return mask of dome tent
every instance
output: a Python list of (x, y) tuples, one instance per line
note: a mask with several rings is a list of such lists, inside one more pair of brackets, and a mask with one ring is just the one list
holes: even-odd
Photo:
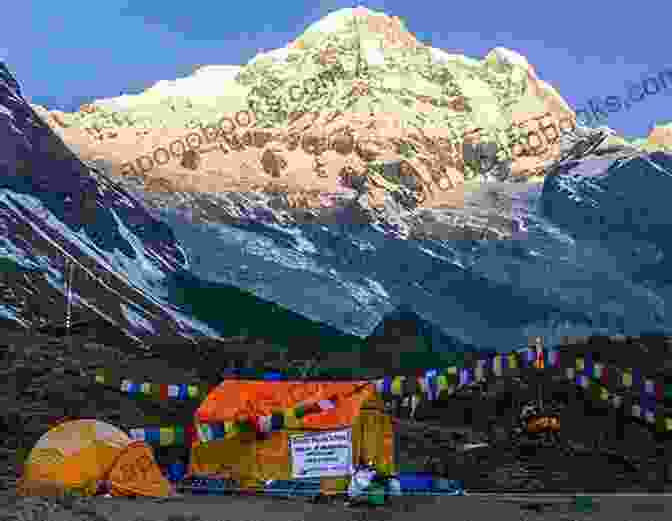
[(51, 495), (67, 491), (89, 496), (95, 495), (101, 482), (108, 481), (112, 496), (136, 496), (165, 497), (171, 495), (171, 485), (164, 477), (157, 465), (151, 449), (143, 442), (134, 441), (117, 427), (94, 419), (81, 419), (62, 423), (52, 428), (39, 439), (26, 459), (23, 475), (17, 485), (17, 494), (22, 496)]

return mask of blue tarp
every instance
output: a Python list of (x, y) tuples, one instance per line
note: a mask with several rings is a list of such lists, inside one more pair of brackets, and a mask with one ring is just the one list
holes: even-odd
[[(464, 495), (464, 487), (462, 481), (439, 478), (427, 473), (400, 473), (398, 477), (402, 495)], [(306, 478), (308, 479), (284, 480), (274, 480), (267, 483), (264, 489), (264, 494), (276, 497), (314, 497), (320, 495), (320, 478)], [(224, 494), (227, 490), (231, 490), (224, 480), (210, 477), (195, 477), (182, 484), (194, 494)]]
[(266, 485), (265, 492), (266, 494), (278, 497), (313, 497), (320, 494), (320, 482), (319, 478), (311, 478), (309, 479), (285, 480), (275, 480)]
[(464, 492), (464, 487), (462, 482), (458, 480), (450, 480), (443, 478), (439, 478), (429, 473), (414, 473), (409, 472), (405, 473), (400, 473), (398, 477), (401, 486), (402, 494), (407, 495), (438, 494), (453, 495), (462, 495)]

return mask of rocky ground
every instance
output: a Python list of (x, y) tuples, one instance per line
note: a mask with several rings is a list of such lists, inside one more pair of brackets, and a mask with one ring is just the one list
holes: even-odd
[(423, 516), (434, 519), (444, 515), (447, 510), (460, 519), (489, 519), (495, 517), (507, 521), (547, 519), (562, 521), (580, 521), (594, 519), (600, 514), (619, 521), (629, 519), (635, 521), (651, 519), (651, 512), (661, 512), (662, 505), (650, 500), (640, 507), (639, 515), (631, 515), (632, 508), (619, 511), (613, 507), (609, 512), (601, 503), (588, 512), (576, 507), (572, 498), (552, 498), (541, 503), (523, 498), (517, 498), (507, 501), (490, 497), (469, 497), (417, 498), (373, 509), (361, 508), (346, 508), (341, 505), (309, 504), (304, 502), (271, 500), (262, 498), (218, 497), (191, 498), (166, 502), (142, 500), (90, 499), (41, 500), (37, 498), (19, 499), (0, 495), (0, 519), (11, 521), (37, 520), (44, 521), (78, 520), (95, 521), (289, 521), (295, 520), (350, 521), (369, 521), (404, 520)]

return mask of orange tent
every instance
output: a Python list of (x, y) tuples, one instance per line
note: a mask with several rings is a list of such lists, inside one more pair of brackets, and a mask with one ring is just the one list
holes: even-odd
[(139, 496), (166, 497), (172, 493), (172, 486), (161, 473), (152, 451), (144, 442), (134, 441), (121, 430), (109, 424), (93, 419), (84, 419), (62, 423), (52, 428), (39, 439), (29, 454), (24, 466), (24, 472), (17, 486), (17, 494), (25, 496), (57, 494), (64, 491), (76, 491), (87, 496), (95, 495), (100, 484), (106, 480), (109, 484), (111, 494), (117, 496)]
[[(350, 451), (351, 463), (355, 464), (361, 460), (374, 460), (382, 470), (393, 471), (393, 435), (391, 418), (384, 412), (384, 404), (372, 383), (364, 382), (282, 381), (275, 382), (231, 380), (224, 382), (210, 392), (195, 414), (196, 423), (230, 425), (273, 415), (283, 415), (282, 427), (262, 439), (253, 431), (233, 431), (224, 438), (206, 442), (196, 439), (192, 445), (190, 472), (200, 474), (226, 474), (238, 481), (243, 488), (255, 489), (268, 480), (292, 480), (298, 464), (290, 445), (308, 434), (332, 431), (347, 432), (349, 448), (339, 447)], [(321, 477), (323, 492), (328, 493), (344, 489), (347, 485), (351, 469), (341, 475)], [(295, 409), (299, 404), (306, 412), (304, 416), (297, 415)]]

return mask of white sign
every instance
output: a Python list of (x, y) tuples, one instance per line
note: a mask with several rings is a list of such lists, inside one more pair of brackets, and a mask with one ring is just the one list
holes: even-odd
[(352, 429), (290, 436), (290, 448), (292, 459), (292, 472), (294, 478), (335, 477), (352, 475)]

